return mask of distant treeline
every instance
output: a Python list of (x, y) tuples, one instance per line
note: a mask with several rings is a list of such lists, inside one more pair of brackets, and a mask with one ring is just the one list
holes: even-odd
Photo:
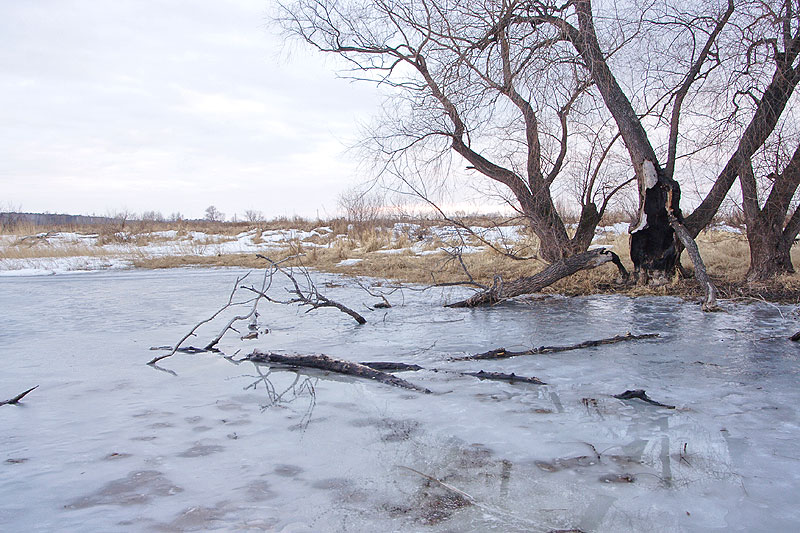
[(13, 227), (21, 224), (26, 225), (58, 226), (81, 225), (95, 225), (108, 224), (114, 222), (114, 219), (109, 217), (61, 214), (5, 212), (0, 214), (0, 227)]

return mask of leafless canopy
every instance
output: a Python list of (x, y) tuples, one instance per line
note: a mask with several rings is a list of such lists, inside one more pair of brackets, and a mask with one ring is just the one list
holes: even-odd
[[(331, 0), (301, 0), (283, 5), (280, 22), (287, 31), (320, 50), (338, 55), (347, 64), (346, 76), (383, 85), (390, 96), (383, 119), (370, 133), (368, 144), (386, 174), (397, 174), (407, 183), (432, 182), (448, 167), (448, 156), (457, 153), (457, 161), (503, 188), (541, 241), (540, 256), (551, 262), (586, 249), (611, 196), (628, 181), (624, 175), (613, 177), (599, 170), (617, 137), (613, 127), (588, 129), (588, 125), (603, 123), (607, 114), (589, 94), (593, 83), (557, 28), (505, 24), (509, 20), (525, 16), (529, 6), (519, 2), (443, 2), (439, 0), (350, 2)], [(586, 175), (580, 186), (581, 221), (575, 235), (570, 237), (556, 209), (552, 192), (569, 175)], [(586, 152), (587, 158), (580, 161), (572, 160), (568, 146), (574, 141), (573, 153)]]

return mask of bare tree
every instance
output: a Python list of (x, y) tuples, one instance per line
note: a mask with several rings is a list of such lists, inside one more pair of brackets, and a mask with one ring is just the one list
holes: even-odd
[(205, 209), (205, 219), (212, 222), (220, 222), (225, 220), (225, 214), (218, 210), (215, 206), (212, 205)]
[(338, 206), (344, 214), (348, 222), (355, 224), (362, 224), (376, 221), (382, 218), (385, 214), (386, 206), (384, 196), (372, 188), (365, 189), (358, 187), (351, 187), (339, 194), (338, 199)]
[(742, 208), (745, 219), (750, 250), (750, 265), (746, 278), (750, 282), (766, 280), (780, 274), (794, 271), (791, 261), (790, 248), (798, 233), (800, 219), (793, 201), (798, 187), (800, 156), (797, 152), (800, 134), (796, 105), (798, 98), (795, 90), (800, 79), (800, 2), (793, 0), (759, 1), (748, 2), (748, 9), (740, 14), (727, 73), (727, 91), (720, 91), (719, 105), (722, 109), (719, 129), (732, 130), (738, 134), (730, 156), (701, 205), (687, 219), (687, 226), (695, 235), (711, 219), (738, 176), (741, 187)]
[(795, 89), (800, 79), (800, 4), (797, 0), (756, 0), (743, 3), (737, 15), (737, 30), (730, 40), (731, 65), (724, 80), (725, 87), (717, 91), (715, 102), (723, 108), (718, 112), (717, 129), (734, 130), (735, 142), (729, 158), (714, 180), (713, 185), (702, 202), (686, 220), (686, 226), (695, 236), (709, 224), (742, 170), (748, 175), (751, 160), (779, 128), (779, 124), (794, 95)]
[(261, 222), (265, 220), (265, 218), (262, 212), (257, 210), (247, 209), (244, 214), (246, 221), (252, 223)]
[(587, 249), (613, 189), (605, 189), (599, 207), (590, 193), (582, 208), (579, 226), (572, 237), (556, 210), (551, 189), (570, 162), (568, 144), (573, 135), (571, 116), (596, 112), (596, 106), (582, 104), (584, 95), (593, 82), (574, 65), (574, 53), (566, 54), (558, 39), (544, 38), (536, 48), (527, 45), (536, 28), (498, 23), (524, 13), (523, 3), (492, 2), (477, 4), (463, 0), (445, 3), (437, 0), (394, 2), (375, 0), (359, 3), (344, 3), (333, 0), (298, 0), (284, 5), (281, 25), (321, 51), (341, 55), (351, 68), (351, 77), (391, 86), (394, 99), (386, 110), (387, 120), (370, 134), (372, 148), (382, 161), (382, 170), (411, 179), (423, 160), (429, 164), (421, 180), (430, 182), (436, 174), (446, 173), (450, 154), (456, 153), (468, 168), (504, 187), (512, 196), (514, 205), (540, 240), (539, 256), (552, 263)]
[[(794, 272), (789, 250), (800, 232), (800, 208), (791, 204), (800, 183), (800, 142), (797, 147), (788, 162), (784, 163), (785, 157), (778, 155), (776, 163), (778, 167), (768, 174), (764, 181), (769, 183), (765, 192), (766, 199), (761, 203), (759, 196), (759, 188), (752, 162), (746, 161), (738, 173), (742, 192), (742, 203), (750, 249), (750, 267), (747, 274), (747, 281), (761, 281), (779, 274)], [(794, 212), (789, 216), (790, 207)], [(778, 150), (785, 147), (781, 145)]]
[[(703, 17), (695, 19), (682, 13), (684, 27), (693, 40), (694, 46), (689, 49), (692, 59), (677, 85), (665, 94), (673, 102), (666, 170), (662, 167), (641, 118), (650, 112), (650, 108), (639, 114), (618, 81), (609, 61), (610, 53), (635, 40), (645, 23), (648, 8), (634, 9), (634, 15), (629, 21), (617, 10), (612, 13), (603, 12), (602, 20), (610, 21), (614, 29), (606, 46), (601, 45), (592, 5), (589, 0), (579, 0), (563, 4), (548, 2), (527, 2), (524, 13), (500, 22), (500, 25), (548, 26), (558, 30), (557, 39), (569, 42), (580, 57), (582, 66), (590, 77), (617, 126), (629, 154), (639, 188), (640, 203), (638, 217), (631, 225), (631, 256), (637, 273), (645, 280), (651, 277), (661, 279), (672, 274), (677, 262), (678, 239), (671, 224), (679, 224), (683, 221), (680, 209), (680, 187), (673, 177), (679, 119), (683, 102), (691, 87), (703, 74), (706, 61), (713, 50), (718, 34), (727, 23), (734, 5), (729, 2), (727, 11), (719, 18)], [(701, 48), (697, 50), (698, 40), (703, 25), (709, 26), (709, 18), (713, 21)], [(625, 32), (627, 25), (632, 27), (630, 36)], [(539, 39), (534, 41), (528, 46), (538, 46)]]
[(149, 211), (143, 211), (140, 217), (141, 221), (160, 222), (164, 222), (165, 218), (160, 211)]

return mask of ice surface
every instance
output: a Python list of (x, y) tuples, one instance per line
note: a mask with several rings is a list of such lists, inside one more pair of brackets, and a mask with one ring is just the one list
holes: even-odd
[[(576, 528), (586, 531), (796, 531), (800, 526), (800, 508), (795, 504), (800, 486), (798, 347), (786, 339), (796, 329), (791, 308), (723, 302), (728, 312), (709, 314), (679, 299), (606, 296), (543, 299), (476, 310), (442, 308), (465, 293), (403, 291), (387, 295), (393, 308), (367, 310), (375, 299), (344, 277), (316, 275), (320, 291), (357, 309), (369, 320), (363, 327), (336, 310), (261, 305), (258, 340), (240, 341), (246, 325), (225, 337), (219, 347), (227, 353), (259, 349), (325, 354), (357, 361), (391, 360), (419, 364), (428, 370), (400, 375), (435, 392), (426, 395), (350, 378), (232, 363), (214, 354), (178, 355), (161, 363), (177, 376), (144, 365), (155, 353), (149, 347), (172, 343), (226, 302), (233, 281), (243, 271), (222, 268), (0, 278), (0, 353), (3, 363), (0, 401), (38, 384), (19, 406), (0, 406), (0, 531), (489, 531), (543, 531)], [(626, 333), (662, 333), (659, 339), (497, 361), (456, 361), (452, 358), (499, 347), (514, 349), (572, 343)], [(483, 381), (457, 373), (482, 370), (540, 377), (547, 386)], [(652, 399), (679, 406), (675, 411), (611, 396), (633, 388), (644, 388)], [(188, 342), (199, 345), (222, 327), (215, 323)], [(469, 495), (465, 497), (418, 473), (425, 474)]]

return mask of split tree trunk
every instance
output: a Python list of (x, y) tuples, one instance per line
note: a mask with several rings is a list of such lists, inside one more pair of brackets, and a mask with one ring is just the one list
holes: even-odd
[(635, 275), (642, 281), (665, 279), (673, 275), (677, 262), (676, 238), (669, 222), (665, 206), (668, 194), (672, 194), (672, 207), (677, 217), (681, 218), (679, 206), (680, 189), (677, 183), (663, 172), (639, 118), (610, 69), (600, 47), (594, 26), (591, 2), (587, 0), (578, 0), (574, 5), (578, 15), (578, 28), (563, 26), (570, 40), (585, 62), (595, 84), (618, 127), (627, 149), (636, 175), (640, 194), (640, 207), (638, 217), (631, 225), (631, 256), (635, 269)]

